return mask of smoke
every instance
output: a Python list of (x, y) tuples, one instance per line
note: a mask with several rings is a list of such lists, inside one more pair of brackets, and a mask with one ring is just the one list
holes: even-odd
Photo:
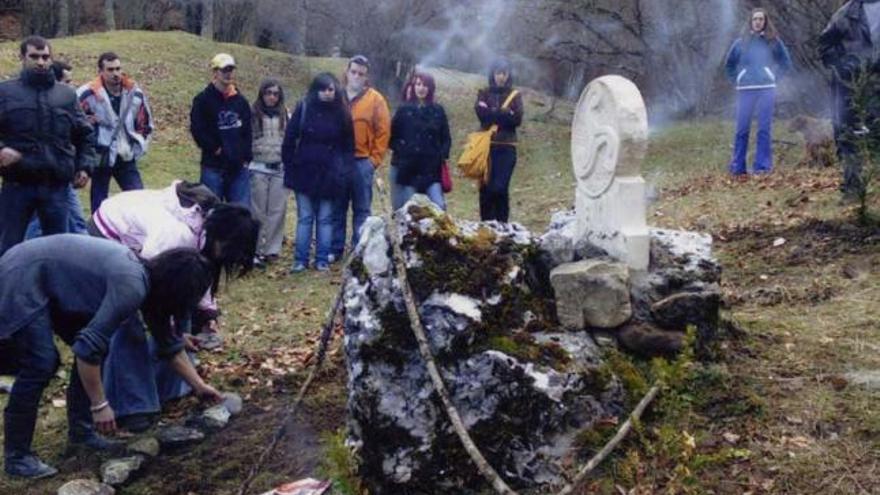
[(461, 70), (480, 72), (488, 65), (489, 61), (501, 54), (504, 44), (503, 27), (508, 24), (505, 12), (505, 4), (509, 6), (510, 2), (502, 0), (487, 0), (476, 3), (456, 0), (441, 0), (440, 16), (428, 25), (420, 26), (407, 26), (403, 33), (404, 38), (414, 41), (414, 55), (419, 67), (453, 66)]

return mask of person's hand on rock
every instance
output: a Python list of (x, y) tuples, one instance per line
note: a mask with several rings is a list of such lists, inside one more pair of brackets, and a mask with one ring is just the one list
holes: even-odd
[(223, 401), (223, 397), (222, 394), (209, 384), (205, 384), (196, 391), (196, 395), (202, 400), (214, 403), (219, 403)]

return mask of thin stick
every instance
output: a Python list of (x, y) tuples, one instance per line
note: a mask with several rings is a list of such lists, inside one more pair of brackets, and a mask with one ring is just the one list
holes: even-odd
[[(471, 438), (457, 410), (452, 402), (432, 355), (428, 342), (407, 277), (407, 273), (401, 246), (401, 238), (391, 212), (383, 200), (383, 205), (386, 215), (386, 223), (391, 239), (393, 259), (402, 291), (412, 330), (417, 340), (420, 354), (425, 363), (434, 388), (440, 397), (452, 425), (464, 448), (479, 471), (491, 484), (497, 493), (504, 495), (518, 495), (504, 481), (487, 461)], [(378, 181), (380, 196), (384, 199), (385, 195), (381, 181)]]
[(568, 495), (583, 482), (587, 475), (601, 463), (617, 446), (628, 434), (632, 428), (633, 422), (639, 419), (647, 407), (654, 399), (659, 391), (660, 386), (659, 383), (655, 383), (638, 404), (629, 417), (620, 428), (612, 439), (582, 467), (571, 483), (559, 491), (557, 495)]
[[(280, 441), (285, 435), (287, 431), (287, 424), (296, 412), (322, 364), (326, 356), (326, 352), (333, 335), (333, 324), (342, 306), (345, 284), (344, 282), (340, 287), (333, 305), (328, 313), (317, 348), (317, 358), (315, 363), (293, 402), (285, 407), (285, 412), (270, 442), (261, 453), (258, 459), (251, 467), (247, 476), (239, 488), (238, 495), (245, 495), (254, 479), (261, 471), (265, 463), (274, 451)], [(347, 272), (351, 257), (350, 255), (343, 266), (343, 273)]]

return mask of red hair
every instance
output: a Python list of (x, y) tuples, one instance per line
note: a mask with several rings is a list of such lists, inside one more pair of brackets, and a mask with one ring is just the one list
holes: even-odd
[(434, 78), (430, 75), (426, 73), (416, 72), (410, 78), (404, 88), (404, 102), (418, 102), (418, 98), (415, 94), (414, 87), (417, 81), (421, 81), (423, 85), (427, 86), (428, 92), (425, 98), (425, 102), (429, 104), (433, 103), (436, 86)]

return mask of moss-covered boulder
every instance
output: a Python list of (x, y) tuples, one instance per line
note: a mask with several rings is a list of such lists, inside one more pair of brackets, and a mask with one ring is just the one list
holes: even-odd
[[(534, 238), (518, 224), (456, 222), (419, 195), (396, 214), (408, 275), (425, 330), (449, 392), (473, 438), (490, 463), (515, 488), (558, 485), (576, 437), (598, 421), (623, 413), (621, 383), (603, 366), (600, 350), (587, 332), (565, 332), (558, 325), (551, 288)], [(383, 221), (375, 216), (366, 222), (345, 286), (345, 349), (347, 358), (351, 440), (360, 458), (360, 475), (373, 494), (424, 493), (477, 493), (486, 487), (456, 437), (430, 381), (413, 336), (391, 258), (391, 246)]]

